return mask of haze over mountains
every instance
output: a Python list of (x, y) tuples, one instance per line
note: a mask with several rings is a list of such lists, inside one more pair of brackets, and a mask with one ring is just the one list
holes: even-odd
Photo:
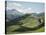
[(15, 1), (6, 1), (6, 7), (5, 5), (6, 9), (5, 8), (6, 12), (5, 10), (6, 14), (6, 17), (5, 15), (6, 19), (6, 25), (5, 23), (6, 29), (6, 34), (10, 34), (14, 33), (12, 34), (16, 33), (14, 34), (19, 33), (27, 33), (31, 32), (29, 33), (36, 32), (44, 32), (44, 20), (45, 22), (44, 17), (45, 17), (44, 14), (45, 14), (44, 11), (45, 13), (44, 8), (44, 3), (31, 2), (27, 2)]
[(14, 9), (7, 9), (6, 12), (6, 18), (7, 16), (6, 21), (8, 21), (13, 20), (26, 14), (32, 14), (34, 16), (41, 16), (38, 14), (41, 14), (42, 16), (43, 12), (41, 13), (35, 13), (37, 12), (33, 13), (23, 13), (18, 10)]
[(20, 12), (15, 9), (11, 9), (10, 11), (9, 8), (6, 12), (6, 18), (7, 16), (6, 21), (12, 20), (16, 18), (18, 18), (18, 17), (23, 15), (24, 14)]
[[(36, 7), (37, 4), (36, 3), (26, 3), (26, 2), (24, 3), (22, 2), (23, 4), (21, 4), (21, 2), (18, 3), (17, 2), (7, 2), (7, 6), (6, 6), (6, 16), (7, 18), (6, 18), (6, 21), (14, 20), (15, 19), (18, 18), (26, 14), (32, 14), (33, 16), (40, 16), (38, 14), (40, 14), (40, 13), (44, 12), (43, 10), (45, 9), (43, 8), (43, 4), (41, 5), (41, 3), (40, 4), (38, 3), (38, 5), (40, 5), (40, 6), (38, 6), (39, 8)], [(42, 10), (42, 8), (44, 9)], [(34, 4), (36, 4), (34, 5)], [(33, 5), (32, 4), (33, 4)], [(42, 8), (41, 8), (42, 7)]]

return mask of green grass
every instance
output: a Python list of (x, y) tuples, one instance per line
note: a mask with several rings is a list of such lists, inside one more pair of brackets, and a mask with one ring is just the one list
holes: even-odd
[(20, 28), (20, 26), (16, 25), (11, 25), (13, 26), (9, 26), (7, 29), (7, 32), (11, 32), (15, 30)]
[(44, 26), (43, 28), (42, 26), (41, 28), (34, 31), (39, 32), (44, 32), (45, 30)]
[[(23, 20), (22, 20), (18, 22), (23, 23), (21, 26), (27, 27), (30, 28), (36, 27), (34, 26), (38, 24), (38, 20), (34, 18), (32, 18), (29, 16)], [(18, 29), (22, 27), (20, 27), (20, 25), (11, 25), (12, 26), (7, 27), (7, 32), (10, 33), (16, 33), (16, 30), (15, 32), (11, 32)], [(41, 27), (41, 28), (34, 31), (35, 32), (44, 32), (44, 27)], [(28, 32), (28, 31), (27, 30), (27, 32)]]
[(24, 23), (23, 24), (22, 26), (29, 27), (29, 28), (33, 27), (39, 23), (37, 23), (38, 21), (36, 19), (32, 18), (30, 18), (30, 15), (29, 17), (25, 19), (22, 21), (20, 21)]

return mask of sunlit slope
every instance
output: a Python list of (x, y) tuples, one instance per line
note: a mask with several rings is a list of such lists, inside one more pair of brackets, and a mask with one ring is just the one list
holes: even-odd
[[(42, 28), (36, 29), (36, 30), (30, 30), (28, 31), (28, 29), (26, 29), (26, 28), (33, 28), (39, 25), (40, 23), (38, 21), (37, 17), (31, 16), (30, 14), (29, 16), (25, 16), (26, 18), (22, 20), (18, 21), (17, 25), (15, 25), (15, 23), (13, 22), (14, 25), (11, 25), (11, 26), (7, 27), (7, 33), (20, 33), (20, 30), (22, 33), (23, 31), (26, 32), (27, 31), (27, 32), (43, 32), (44, 31), (44, 27), (41, 27)], [(25, 27), (25, 28), (24, 28)]]
[(29, 15), (26, 19), (19, 21), (23, 23), (22, 26), (28, 27), (31, 28), (38, 25), (38, 20), (35, 18), (30, 16)]

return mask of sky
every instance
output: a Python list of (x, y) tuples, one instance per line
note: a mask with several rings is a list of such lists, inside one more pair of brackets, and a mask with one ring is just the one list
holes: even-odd
[(14, 1), (8, 1), (7, 4), (7, 9), (15, 9), (19, 11), (20, 12), (25, 14), (26, 13), (37, 13), (44, 12), (44, 3), (40, 3), (34, 2), (26, 2)]

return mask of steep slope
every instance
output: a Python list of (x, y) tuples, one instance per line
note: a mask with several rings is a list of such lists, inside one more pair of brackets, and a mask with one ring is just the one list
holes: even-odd
[(19, 17), (20, 16), (24, 15), (15, 9), (10, 9), (12, 10), (6, 10), (6, 21), (9, 21)]

